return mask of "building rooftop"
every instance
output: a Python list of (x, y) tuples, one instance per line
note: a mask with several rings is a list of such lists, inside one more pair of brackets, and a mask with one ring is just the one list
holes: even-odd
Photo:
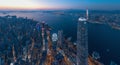
[(77, 20), (80, 21), (87, 21), (87, 19), (83, 17), (81, 17)]

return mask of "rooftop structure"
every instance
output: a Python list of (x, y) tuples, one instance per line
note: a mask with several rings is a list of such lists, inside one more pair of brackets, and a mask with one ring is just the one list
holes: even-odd
[(58, 37), (56, 33), (53, 33), (52, 36), (52, 40), (53, 42), (58, 40)]

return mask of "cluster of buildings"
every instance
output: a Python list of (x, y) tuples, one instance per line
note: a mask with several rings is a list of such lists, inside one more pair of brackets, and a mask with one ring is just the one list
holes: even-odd
[[(1, 59), (0, 63), (1, 63), (0, 65), (7, 65), (14, 64), (18, 64), (22, 65), (30, 63), (27, 61), (31, 61), (30, 58), (30, 54), (34, 52), (31, 52), (31, 51), (33, 47), (33, 45), (32, 47), (33, 43), (35, 48), (41, 48), (42, 43), (40, 43), (41, 41), (40, 35), (39, 35), (35, 26), (36, 26), (36, 21), (30, 20), (32, 19), (22, 18), (18, 18), (15, 16), (7, 16), (3, 17), (0, 17), (0, 47), (1, 45), (0, 50), (0, 59)], [(34, 44), (35, 42), (37, 44)]]
[[(75, 65), (76, 63), (76, 45), (72, 44), (72, 42), (71, 41), (64, 38), (63, 35), (63, 31), (61, 30), (57, 32), (59, 33), (52, 33), (52, 28), (47, 24), (44, 22), (38, 22), (30, 19), (24, 18), (19, 18), (15, 16), (11, 16), (7, 15), (9, 16), (0, 17), (0, 47), (0, 65)], [(72, 59), (69, 59), (70, 58)], [(72, 60), (74, 61), (71, 61)]]

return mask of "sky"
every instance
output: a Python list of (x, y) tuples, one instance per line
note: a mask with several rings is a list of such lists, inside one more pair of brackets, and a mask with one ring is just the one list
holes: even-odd
[(80, 0), (83, 2), (81, 2), (82, 4), (80, 5), (84, 5), (80, 8), (85, 7), (89, 7), (87, 8), (92, 9), (105, 10), (120, 10), (120, 6), (119, 8), (120, 4), (120, 0), (83, 0), (85, 1)]
[(120, 0), (0, 0), (0, 9), (120, 9), (120, 6), (119, 8), (120, 4)]

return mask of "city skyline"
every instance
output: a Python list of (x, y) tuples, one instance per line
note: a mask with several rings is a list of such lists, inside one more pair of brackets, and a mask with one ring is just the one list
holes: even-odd
[(36, 10), (41, 9), (86, 9), (101, 10), (120, 10), (120, 8), (118, 6), (120, 5), (120, 1), (118, 0), (109, 0), (109, 2), (106, 0), (0, 0), (0, 10), (9, 10), (13, 9), (16, 10), (22, 10), (26, 9), (24, 10), (28, 9), (27, 10), (31, 9), (29, 10), (34, 9)]

